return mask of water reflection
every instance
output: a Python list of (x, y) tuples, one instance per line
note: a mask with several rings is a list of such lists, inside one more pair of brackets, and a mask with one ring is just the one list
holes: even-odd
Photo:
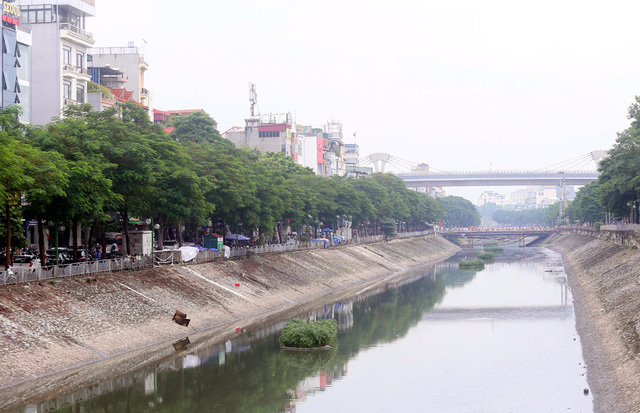
[[(511, 343), (529, 351), (526, 340), (541, 339), (535, 334), (553, 334), (554, 330), (572, 323), (573, 315), (565, 279), (557, 259), (536, 250), (505, 250), (505, 254), (481, 273), (459, 271), (457, 263), (463, 256), (406, 274), (404, 278), (387, 285), (363, 290), (354, 299), (326, 304), (296, 317), (310, 320), (328, 318), (336, 319), (339, 326), (338, 342), (332, 350), (319, 352), (286, 352), (279, 349), (277, 333), (286, 325), (286, 321), (247, 332), (230, 340), (214, 343), (191, 343), (187, 337), (173, 344), (175, 356), (120, 377), (68, 394), (23, 407), (18, 411), (31, 412), (157, 411), (178, 412), (212, 411), (221, 412), (280, 412), (344, 410), (344, 406), (358, 402), (356, 411), (389, 411), (401, 405), (407, 410), (421, 410), (420, 405), (402, 404), (396, 398), (408, 390), (412, 398), (424, 403), (421, 397), (434, 397), (446, 402), (442, 395), (452, 394), (450, 406), (461, 406), (459, 391), (479, 383), (460, 379), (470, 373), (459, 360), (482, 365), (492, 372), (494, 367), (479, 362), (477, 351), (507, 354), (517, 358)], [(480, 400), (472, 398), (468, 407), (494, 406), (494, 411), (501, 411), (490, 397), (490, 390)], [(552, 327), (534, 333), (531, 324)], [(438, 411), (466, 411), (452, 409), (440, 403)], [(526, 338), (523, 343), (512, 337), (514, 331)], [(524, 372), (519, 371), (496, 374), (508, 377)], [(380, 388), (380, 377), (387, 377), (385, 388)], [(495, 400), (512, 403), (502, 395)], [(517, 411), (536, 411), (518, 406)], [(400, 384), (401, 388), (393, 388), (391, 382)], [(556, 349), (557, 357), (567, 357)], [(498, 357), (494, 362), (499, 364), (505, 361)], [(471, 376), (480, 379), (476, 370)]]

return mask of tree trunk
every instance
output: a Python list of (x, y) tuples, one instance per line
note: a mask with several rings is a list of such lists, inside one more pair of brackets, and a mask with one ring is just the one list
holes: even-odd
[(102, 258), (106, 258), (107, 245), (106, 244), (106, 235), (103, 229), (103, 227), (100, 233), (101, 235), (101, 254)]
[(11, 226), (10, 205), (9, 200), (7, 200), (5, 205), (6, 221), (6, 235), (5, 258), (5, 271), (8, 269), (11, 263)]
[(72, 242), (73, 252), (73, 259), (76, 263), (78, 260), (78, 247), (77, 238), (78, 232), (78, 224), (76, 220), (72, 220), (71, 223), (72, 228), (71, 229)]
[(128, 224), (129, 220), (128, 213), (128, 209), (126, 206), (123, 211), (124, 230), (125, 238), (125, 244), (126, 250), (123, 255), (125, 254), (130, 256), (131, 252), (130, 241), (129, 235)]
[(182, 247), (183, 243), (183, 226), (181, 225), (177, 225), (176, 228), (176, 238), (179, 247)]
[(42, 222), (42, 217), (38, 217), (38, 223), (37, 227), (38, 235), (38, 243), (39, 255), (42, 267), (43, 266), (45, 266), (46, 258), (46, 252), (44, 234), (44, 226)]

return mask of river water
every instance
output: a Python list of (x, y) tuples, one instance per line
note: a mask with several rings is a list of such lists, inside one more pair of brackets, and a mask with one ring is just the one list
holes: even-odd
[(15, 410), (22, 412), (320, 412), (587, 412), (593, 411), (591, 394), (585, 395), (586, 373), (579, 337), (576, 332), (572, 301), (559, 255), (544, 248), (505, 248), (505, 253), (482, 271), (460, 272), (457, 262), (464, 258), (472, 258), (477, 251), (466, 250), (442, 263), (412, 271), (391, 285), (365, 291), (354, 299), (325, 305), (310, 313), (300, 314), (299, 318), (335, 318), (340, 326), (338, 341), (333, 350), (318, 352), (288, 352), (279, 349), (277, 336), (286, 321), (245, 333), (223, 343), (189, 343), (188, 339), (174, 343), (175, 357), (67, 394), (62, 393)]

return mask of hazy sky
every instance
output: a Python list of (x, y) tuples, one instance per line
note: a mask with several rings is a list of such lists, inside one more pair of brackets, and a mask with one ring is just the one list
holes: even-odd
[(293, 113), (297, 123), (319, 127), (331, 117), (343, 121), (346, 143), (352, 143), (356, 132), (362, 156), (382, 151), (407, 160), (426, 163), (440, 170), (535, 170), (597, 150), (611, 148), (617, 133), (627, 127), (626, 110), (640, 90), (640, 55), (637, 44), (640, 3), (629, 1), (590, 2), (578, 1), (455, 1), (244, 0), (240, 1), (96, 0), (96, 16), (86, 23), (98, 46), (126, 46), (129, 40), (142, 47), (149, 66), (145, 86), (154, 93), (154, 107), (161, 109), (202, 108), (216, 119), (221, 133), (233, 125), (242, 126), (249, 111), (248, 82), (257, 82), (259, 107), (262, 113)]

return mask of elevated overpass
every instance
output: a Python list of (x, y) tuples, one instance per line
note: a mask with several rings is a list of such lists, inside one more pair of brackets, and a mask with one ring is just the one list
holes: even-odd
[(599, 174), (596, 170), (586, 170), (582, 168), (596, 166), (607, 155), (606, 151), (600, 151), (591, 152), (560, 163), (536, 170), (520, 171), (446, 171), (438, 170), (424, 163), (420, 164), (398, 158), (387, 153), (375, 153), (362, 158), (361, 165), (372, 164), (374, 172), (384, 172), (387, 163), (398, 170), (409, 170), (412, 172), (400, 172), (395, 174), (411, 188), (440, 187), (483, 186), (489, 187), (498, 186), (573, 186), (586, 185), (596, 180)]

